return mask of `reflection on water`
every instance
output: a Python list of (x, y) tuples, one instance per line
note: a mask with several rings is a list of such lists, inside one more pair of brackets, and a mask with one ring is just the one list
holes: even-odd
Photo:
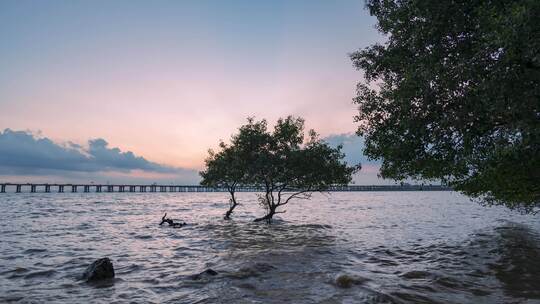
[[(337, 193), (291, 204), (285, 214), (272, 225), (250, 222), (260, 214), (253, 193), (240, 194), (243, 203), (232, 222), (220, 220), (228, 202), (226, 195), (217, 193), (111, 194), (8, 194), (0, 196), (0, 302), (111, 303), (137, 302), (154, 303), (499, 303), (540, 303), (540, 225), (537, 217), (515, 214), (501, 208), (483, 208), (454, 193), (446, 192)], [(104, 286), (91, 286), (79, 280), (84, 268), (95, 259), (106, 255), (114, 261), (117, 277), (112, 283)], [(179, 229), (158, 226), (163, 212), (191, 224)], [(355, 278), (358, 282), (341, 289), (336, 282), (337, 276)], [(218, 271), (213, 275), (207, 269)]]
[(540, 239), (538, 235), (529, 230), (526, 226), (518, 225), (509, 225), (495, 228), (499, 235), (497, 241), (498, 245), (493, 250), (499, 257), (496, 263), (490, 265), (497, 278), (502, 282), (505, 293), (513, 297), (519, 297), (535, 299), (540, 299)]

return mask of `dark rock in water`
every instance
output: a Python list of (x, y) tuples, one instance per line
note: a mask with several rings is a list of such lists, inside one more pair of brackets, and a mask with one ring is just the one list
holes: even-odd
[(189, 278), (192, 280), (199, 280), (206, 276), (214, 276), (218, 275), (218, 272), (210, 268), (198, 274), (192, 275)]
[(203, 273), (214, 276), (218, 274), (218, 272), (217, 272), (212, 269), (208, 269), (203, 272)]
[(335, 283), (338, 287), (343, 288), (349, 288), (353, 286), (354, 285), (359, 285), (369, 280), (369, 279), (361, 277), (355, 275), (341, 274), (343, 275), (339, 275), (335, 280)]
[(115, 274), (113, 264), (109, 258), (102, 258), (95, 261), (90, 265), (86, 269), (83, 275), (83, 279), (89, 282), (94, 282), (102, 280), (114, 278)]

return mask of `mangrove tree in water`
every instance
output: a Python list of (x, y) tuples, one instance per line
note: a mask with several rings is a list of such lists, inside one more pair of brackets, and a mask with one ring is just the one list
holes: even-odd
[[(206, 164), (207, 168), (201, 174), (205, 184), (239, 185), (256, 187), (263, 192), (259, 196), (259, 202), (266, 212), (264, 216), (255, 220), (270, 222), (275, 214), (283, 211), (276, 210), (294, 199), (308, 199), (313, 192), (326, 190), (332, 185), (348, 185), (351, 181), (352, 175), (360, 166), (348, 166), (343, 160), (345, 156), (341, 151), (341, 146), (334, 148), (318, 138), (317, 134), (312, 130), (305, 136), (303, 119), (290, 116), (284, 119), (279, 119), (271, 133), (268, 129), (266, 120), (256, 121), (250, 117), (247, 124), (240, 127), (238, 134), (233, 135), (230, 145), (220, 143), (221, 151), (216, 153), (211, 152)], [(224, 158), (228, 150), (233, 155), (229, 156), (235, 163), (231, 164), (230, 171), (225, 162), (217, 161)]]
[(366, 81), (358, 85), (358, 95), (355, 100), (359, 107), (359, 114), (355, 117), (359, 124), (358, 134), (365, 137), (365, 154), (372, 159), (382, 159), (381, 175), (386, 178), (439, 179), (468, 195), (479, 198), (484, 202), (531, 210), (540, 203), (540, 0), (500, 1), (433, 1), (411, 0), (407, 1), (367, 0), (367, 6), (371, 14), (378, 19), (378, 29), (387, 36), (387, 40), (351, 54), (354, 65), (363, 72)]
[(200, 172), (202, 178), (201, 185), (213, 187), (225, 187), (230, 194), (229, 208), (225, 214), (224, 218), (229, 220), (238, 203), (235, 196), (236, 188), (245, 180), (245, 164), (240, 154), (234, 147), (226, 145), (224, 142), (220, 142), (220, 151), (217, 153), (209, 149), (209, 155), (205, 161), (206, 169)]

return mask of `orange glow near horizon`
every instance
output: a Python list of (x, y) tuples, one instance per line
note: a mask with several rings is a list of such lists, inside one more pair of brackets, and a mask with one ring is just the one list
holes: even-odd
[(90, 3), (5, 3), (0, 10), (0, 39), (11, 42), (0, 47), (0, 129), (29, 130), (60, 143), (71, 141), (83, 145), (90, 139), (104, 138), (110, 145), (164, 165), (200, 170), (209, 148), (216, 148), (220, 139), (227, 141), (247, 117), (266, 118), (270, 125), (280, 117), (291, 115), (305, 117), (307, 128), (313, 128), (322, 136), (355, 132), (353, 117), (357, 109), (352, 101), (361, 74), (353, 69), (348, 53), (383, 39), (373, 27), (375, 21), (357, 1), (345, 0), (341, 2), (288, 1), (267, 3), (242, 3), (170, 2), (153, 5), (146, 3), (108, 2), (101, 7)]

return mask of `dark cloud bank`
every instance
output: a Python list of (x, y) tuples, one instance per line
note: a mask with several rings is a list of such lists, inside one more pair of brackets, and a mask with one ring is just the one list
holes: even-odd
[[(45, 137), (36, 136), (30, 132), (5, 129), (0, 135), (0, 178), (17, 181), (47, 181), (86, 182), (90, 181), (103, 182), (116, 182), (135, 183), (139, 182), (178, 183), (198, 184), (200, 178), (195, 170), (175, 167), (159, 164), (148, 160), (129, 151), (124, 152), (117, 148), (109, 147), (108, 142), (101, 138), (88, 141), (88, 145), (84, 147), (70, 142), (63, 144), (58, 144)], [(323, 139), (332, 146), (343, 145), (343, 151), (346, 155), (346, 162), (350, 165), (362, 164), (363, 169), (353, 178), (357, 184), (369, 184), (388, 183), (377, 178), (378, 162), (370, 161), (363, 155), (362, 150), (364, 143), (362, 138), (352, 134), (339, 134), (328, 136)], [(141, 176), (130, 174), (133, 170), (151, 173), (152, 177)]]
[(111, 148), (104, 139), (94, 139), (88, 141), (88, 148), (72, 143), (61, 145), (46, 138), (39, 138), (29, 132), (6, 129), (0, 133), (0, 165), (1, 175), (69, 175), (73, 173), (86, 173), (91, 174), (107, 172), (126, 173), (136, 170), (160, 174), (166, 174), (170, 177), (176, 175), (183, 180), (198, 180), (197, 172), (193, 170), (168, 166), (152, 162), (129, 151), (123, 152), (117, 148)]

